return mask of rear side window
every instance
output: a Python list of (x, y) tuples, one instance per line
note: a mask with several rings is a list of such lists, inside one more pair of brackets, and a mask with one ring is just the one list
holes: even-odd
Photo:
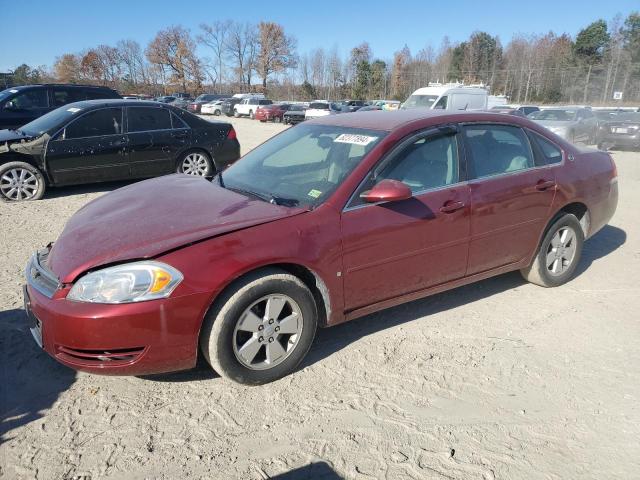
[(54, 88), (53, 93), (54, 106), (56, 107), (79, 101), (88, 100), (89, 98), (86, 93), (82, 90), (78, 88)]
[(517, 127), (501, 125), (467, 125), (464, 129), (465, 138), (471, 152), (470, 178), (480, 178), (519, 171), (534, 167), (532, 151), (527, 137), (523, 130)]
[(134, 132), (172, 129), (170, 113), (166, 110), (162, 108), (130, 107), (128, 110), (128, 132)]
[(71, 139), (119, 134), (123, 133), (122, 126), (122, 108), (108, 108), (90, 112), (74, 121), (65, 128), (63, 138), (67, 140)]
[(540, 135), (530, 131), (529, 136), (532, 140), (532, 142), (536, 149), (541, 161), (537, 162), (542, 165), (554, 164), (562, 162), (562, 152), (560, 148)]

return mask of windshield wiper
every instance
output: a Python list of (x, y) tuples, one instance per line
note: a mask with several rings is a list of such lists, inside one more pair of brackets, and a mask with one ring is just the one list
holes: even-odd
[(299, 204), (299, 200), (291, 198), (280, 197), (278, 196), (270, 195), (270, 203), (276, 204), (278, 205), (287, 206), (291, 207), (296, 206)]
[(299, 204), (299, 202), (297, 199), (281, 197), (271, 194), (264, 194), (257, 192), (245, 189), (234, 187), (224, 187), (230, 190), (249, 196), (252, 196), (269, 203), (277, 205), (288, 206), (295, 206)]

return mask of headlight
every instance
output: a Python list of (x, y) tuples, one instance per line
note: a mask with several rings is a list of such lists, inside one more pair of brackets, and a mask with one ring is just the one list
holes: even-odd
[(87, 274), (76, 282), (67, 296), (71, 300), (83, 302), (114, 304), (138, 302), (164, 298), (168, 297), (182, 280), (183, 276), (179, 271), (168, 265), (153, 261), (142, 261), (107, 268)]

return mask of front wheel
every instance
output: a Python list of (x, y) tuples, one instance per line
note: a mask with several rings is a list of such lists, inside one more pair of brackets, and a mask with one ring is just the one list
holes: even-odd
[(183, 154), (177, 164), (177, 173), (181, 173), (194, 176), (208, 177), (212, 176), (215, 170), (213, 163), (207, 154), (201, 151), (190, 151)]
[(274, 122), (277, 123), (281, 123), (282, 121), (282, 117), (278, 116), (275, 116), (274, 118)]
[(522, 276), (530, 282), (545, 287), (554, 287), (566, 283), (572, 276), (580, 260), (584, 239), (584, 235), (581, 224), (573, 214), (566, 214), (555, 220), (548, 230), (531, 265), (521, 271)]
[(238, 113), (237, 109), (234, 109), (233, 115), (235, 118), (239, 118), (240, 116), (239, 111)]
[(36, 167), (24, 162), (10, 162), (0, 166), (0, 198), (7, 201), (16, 201), (36, 200), (41, 199), (45, 191), (45, 180), (43, 175)]
[(206, 315), (200, 340), (201, 349), (209, 364), (222, 376), (242, 384), (257, 385), (274, 381), (292, 372), (306, 355), (313, 341), (317, 325), (317, 311), (313, 296), (307, 287), (298, 278), (279, 269), (267, 269), (246, 277), (220, 298)]
[(252, 121), (255, 117), (254, 113), (251, 109), (249, 112), (249, 116), (251, 120), (252, 118)]
[(217, 109), (215, 109), (213, 115), (215, 116), (219, 116), (221, 115), (221, 111)]

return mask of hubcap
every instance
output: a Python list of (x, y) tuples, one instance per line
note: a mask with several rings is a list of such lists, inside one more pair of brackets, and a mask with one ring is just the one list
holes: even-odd
[(303, 327), (303, 319), (301, 311), (297, 303), (287, 295), (273, 294), (259, 299), (243, 312), (235, 328), (233, 336), (233, 351), (238, 361), (244, 366), (253, 370), (263, 370), (271, 368), (279, 364), (287, 358), (297, 346)]
[(562, 227), (553, 236), (547, 250), (546, 259), (546, 265), (548, 270), (551, 275), (557, 276), (562, 274), (569, 269), (573, 262), (576, 252), (576, 236), (574, 230), (569, 227)]
[(208, 172), (209, 166), (207, 158), (203, 154), (197, 153), (191, 153), (184, 158), (182, 165), (182, 172), (185, 174), (199, 176), (206, 176)]
[(0, 190), (5, 197), (9, 199), (18, 201), (23, 200), (27, 200), (33, 198), (37, 192), (39, 187), (39, 183), (38, 179), (33, 173), (26, 169), (22, 168), (14, 168), (4, 173), (0, 179)]

